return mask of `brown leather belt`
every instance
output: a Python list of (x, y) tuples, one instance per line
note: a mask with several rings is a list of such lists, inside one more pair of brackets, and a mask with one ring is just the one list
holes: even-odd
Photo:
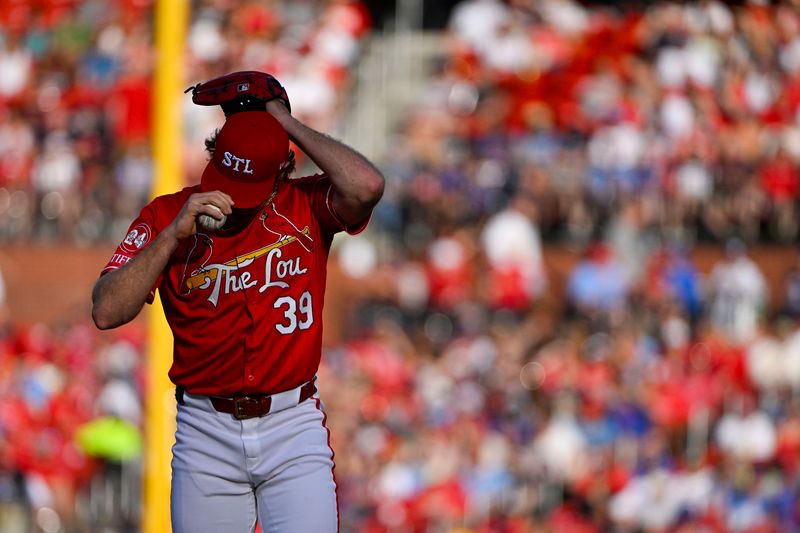
[[(217, 411), (225, 413), (232, 414), (235, 418), (240, 420), (264, 416), (270, 413), (272, 405), (272, 395), (245, 395), (229, 398), (215, 397), (211, 396), (209, 398), (213, 406)], [(312, 397), (317, 391), (314, 381), (310, 381), (301, 387), (298, 404)]]

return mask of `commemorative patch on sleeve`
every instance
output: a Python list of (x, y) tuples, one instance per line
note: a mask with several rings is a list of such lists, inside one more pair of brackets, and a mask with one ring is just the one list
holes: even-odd
[(121, 248), (125, 251), (135, 254), (145, 246), (147, 245), (151, 238), (152, 232), (146, 223), (140, 223), (130, 230), (121, 244)]

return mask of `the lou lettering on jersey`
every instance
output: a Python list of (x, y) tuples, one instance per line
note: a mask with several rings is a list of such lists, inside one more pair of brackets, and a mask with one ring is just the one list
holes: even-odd
[[(247, 289), (260, 284), (259, 292), (264, 292), (272, 287), (285, 289), (289, 287), (288, 280), (306, 274), (309, 270), (302, 264), (300, 256), (283, 258), (282, 248), (289, 244), (298, 241), (298, 236), (282, 236), (271, 244), (222, 263), (209, 264), (198, 270), (194, 271), (190, 277), (184, 281), (185, 287), (190, 291), (197, 289), (203, 290), (210, 289), (210, 293), (207, 299), (213, 306), (217, 307), (220, 295)], [(254, 272), (241, 272), (245, 268), (250, 266), (253, 262), (265, 256), (264, 276), (263, 280)], [(300, 235), (305, 236), (309, 235), (309, 230), (307, 226)]]

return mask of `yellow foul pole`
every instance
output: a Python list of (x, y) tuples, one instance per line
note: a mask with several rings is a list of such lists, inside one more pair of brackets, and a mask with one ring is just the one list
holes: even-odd
[[(143, 533), (162, 533), (170, 531), (169, 508), (171, 447), (174, 441), (175, 419), (174, 390), (167, 375), (172, 359), (172, 336), (164, 319), (160, 302), (157, 298), (148, 313), (148, 333), (149, 349), (147, 367), (146, 424), (146, 439), (144, 481)], [(156, 61), (153, 90), (154, 97), (152, 150), (155, 167), (153, 196), (174, 192), (180, 189), (183, 183), (180, 160), (181, 144), (181, 100), (185, 82), (183, 69), (185, 36), (188, 17), (188, 0), (157, 0), (155, 16), (155, 37)]]

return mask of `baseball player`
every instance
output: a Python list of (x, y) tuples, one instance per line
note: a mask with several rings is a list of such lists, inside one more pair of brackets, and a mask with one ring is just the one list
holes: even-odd
[[(176, 441), (173, 448), (171, 510), (173, 532), (253, 532), (258, 521), (265, 532), (298, 533), (338, 531), (338, 515), (332, 450), (314, 379), (321, 357), (322, 314), (328, 252), (334, 235), (342, 230), (354, 235), (364, 228), (384, 189), (382, 174), (360, 154), (294, 119), (284, 90), (271, 75), (255, 72), (238, 72), (193, 87), (193, 102), (203, 105), (222, 105), (227, 119), (219, 132), (206, 143), (212, 155), (199, 184), (155, 199), (144, 207), (97, 280), (93, 293), (93, 319), (99, 329), (115, 328), (132, 320), (158, 290), (174, 338), (173, 363), (168, 375), (175, 384), (178, 403)], [(321, 168), (323, 174), (288, 180), (293, 165), (290, 138)]]

